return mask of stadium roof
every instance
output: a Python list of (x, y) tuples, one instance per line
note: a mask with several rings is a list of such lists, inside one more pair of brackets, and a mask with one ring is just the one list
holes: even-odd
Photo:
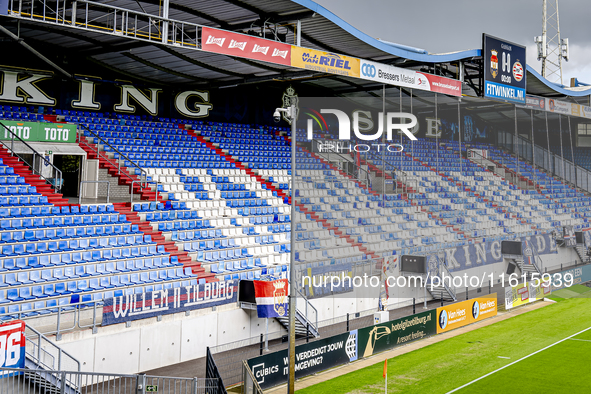
[[(303, 80), (339, 91), (365, 91), (380, 88), (375, 82), (307, 71), (286, 66), (232, 57), (193, 49), (131, 39), (129, 36), (104, 33), (72, 27), (67, 24), (48, 23), (20, 18), (18, 27), (13, 18), (3, 25), (42, 53), (61, 52), (68, 61), (58, 65), (72, 73), (80, 71), (72, 67), (79, 57), (124, 76), (148, 83), (173, 86), (206, 85), (210, 87), (262, 82), (270, 80)], [(378, 40), (358, 30), (325, 8), (310, 0), (169, 0), (169, 19), (249, 34), (265, 32), (266, 38), (274, 38), (292, 44), (296, 42), (296, 23), (301, 22), (301, 46), (377, 61), (402, 67), (410, 67), (454, 78), (458, 73), (456, 66), (458, 59), (466, 63), (465, 81), (476, 91), (475, 78), (481, 56), (480, 49), (441, 54), (431, 54), (424, 50)], [(80, 4), (89, 4), (89, 17), (98, 25), (103, 17), (99, 6), (117, 7), (144, 15), (162, 15), (162, 0), (117, 0), (106, 2), (84, 1)], [(546, 96), (587, 97), (589, 90), (570, 90), (545, 80), (528, 65), (528, 93)], [(78, 4), (79, 13), (85, 6)]]

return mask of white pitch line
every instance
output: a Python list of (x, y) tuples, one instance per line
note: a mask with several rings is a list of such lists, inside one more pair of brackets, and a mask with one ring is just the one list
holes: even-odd
[(571, 338), (571, 340), (582, 341), (587, 342), (591, 342), (591, 340), (579, 339), (575, 338)]
[(489, 376), (495, 373), (513, 365), (538, 353), (539, 353), (556, 345), (572, 338), (578, 335), (591, 329), (591, 327), (590, 327), (563, 339), (543, 348), (532, 353), (519, 359), (504, 366), (498, 369), (486, 374), (463, 385), (457, 388), (446, 393), (446, 394), (450, 394), (458, 391), (468, 386)]

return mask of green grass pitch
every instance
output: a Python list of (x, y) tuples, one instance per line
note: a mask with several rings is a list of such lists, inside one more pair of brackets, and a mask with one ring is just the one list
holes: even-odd
[[(388, 360), (388, 393), (447, 393), (526, 356), (531, 356), (471, 384), (455, 393), (566, 393), (571, 394), (591, 392), (591, 329), (535, 354), (531, 354), (581, 331), (591, 327), (591, 302), (589, 289), (581, 286), (556, 298), (559, 302), (443, 341)], [(314, 393), (345, 394), (384, 393), (383, 362), (298, 391), (303, 394)]]

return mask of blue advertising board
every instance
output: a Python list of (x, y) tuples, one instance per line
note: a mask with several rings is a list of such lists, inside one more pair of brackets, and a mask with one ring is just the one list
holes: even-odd
[(526, 104), (526, 48), (520, 45), (483, 34), (483, 50), (482, 54), (484, 62), (484, 97), (499, 99), (521, 104)]
[(238, 280), (228, 280), (195, 285), (184, 286), (141, 293), (115, 296), (104, 301), (102, 326), (169, 314), (182, 312), (236, 302), (238, 291)]

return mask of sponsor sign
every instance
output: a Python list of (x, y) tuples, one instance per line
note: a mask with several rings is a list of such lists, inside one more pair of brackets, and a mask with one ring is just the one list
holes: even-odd
[(505, 288), (505, 307), (507, 310), (512, 308), (530, 303), (541, 299), (550, 294), (552, 290), (552, 286), (549, 284), (540, 283), (540, 286), (535, 286), (533, 281), (531, 282), (526, 282), (513, 286), (509, 286)]
[(561, 101), (553, 99), (539, 97), (535, 96), (527, 95), (525, 106), (529, 108), (551, 112), (574, 116), (587, 118), (591, 118), (591, 107), (581, 105), (573, 103)]
[[(0, 325), (0, 368), (24, 368), (25, 364), (25, 345), (26, 345), (24, 333), (25, 329), (25, 323), (20, 320), (14, 320), (10, 322)], [(0, 378), (16, 375), (16, 373), (9, 373), (4, 371), (0, 374)]]
[[(328, 295), (344, 293), (353, 291), (353, 287), (349, 280), (345, 280), (345, 278), (352, 278), (352, 263), (346, 264), (332, 264), (324, 266), (314, 267), (309, 267), (298, 272), (302, 279), (297, 282), (302, 284), (302, 290), (305, 296), (309, 299), (323, 297)], [(330, 279), (335, 277), (339, 278), (339, 281)]]
[[(568, 274), (572, 275), (573, 280), (571, 285), (582, 284), (591, 281), (591, 265), (583, 265), (583, 266), (567, 269), (560, 272), (559, 275), (560, 278), (564, 278)], [(552, 291), (554, 291), (569, 287), (565, 280), (559, 281), (554, 280), (552, 284)]]
[(202, 50), (217, 53), (244, 58), (289, 66), (291, 63), (291, 45), (276, 41), (207, 27), (202, 27)]
[(540, 110), (546, 110), (546, 99), (544, 98), (535, 96), (527, 95), (525, 105), (530, 108)]
[(484, 83), (484, 96), (513, 102), (521, 104), (526, 104), (526, 74), (525, 70), (526, 54), (526, 48), (522, 46), (490, 36), (483, 34)]
[(372, 326), (359, 329), (359, 354), (360, 358), (368, 357), (376, 353), (394, 348), (401, 345), (436, 334), (436, 330), (435, 321), (436, 317), (435, 310), (424, 312)]
[[(358, 331), (354, 330), (349, 332), (297, 346), (295, 350), (295, 375), (296, 379), (356, 360), (358, 356)], [(289, 361), (288, 348), (284, 350), (268, 354), (248, 360), (248, 365), (261, 388), (266, 389), (287, 382)]]
[(437, 308), (437, 334), (449, 331), (497, 315), (497, 295), (495, 293), (489, 295), (448, 305), (443, 307)]
[(462, 88), (461, 81), (415, 71), (382, 64), (376, 62), (360, 60), (360, 78), (386, 84), (411, 88), (414, 89), (424, 90), (456, 96), (461, 96)]
[(70, 124), (62, 124), (16, 121), (3, 120), (2, 123), (7, 127), (0, 130), (0, 140), (11, 140), (13, 136), (10, 131), (26, 142), (31, 142), (72, 143), (76, 142), (76, 125)]
[(104, 301), (102, 325), (109, 325), (163, 315), (193, 310), (231, 303), (237, 301), (238, 280), (229, 280), (175, 288), (114, 297)]
[(390, 85), (401, 86), (413, 89), (426, 90), (432, 92), (442, 93), (458, 97), (462, 95), (462, 83), (457, 80), (424, 73), (365, 60), (361, 60), (360, 65), (360, 78)]
[(547, 99), (547, 109), (548, 111), (567, 115), (571, 115), (572, 113), (572, 107), (571, 103), (556, 100), (552, 99)]
[(472, 159), (488, 159), (488, 150), (482, 149), (469, 149), (468, 152), (468, 157)]
[(338, 54), (295, 46), (291, 46), (291, 66), (304, 69), (326, 73), (335, 74), (353, 77), (360, 77), (360, 59)]

